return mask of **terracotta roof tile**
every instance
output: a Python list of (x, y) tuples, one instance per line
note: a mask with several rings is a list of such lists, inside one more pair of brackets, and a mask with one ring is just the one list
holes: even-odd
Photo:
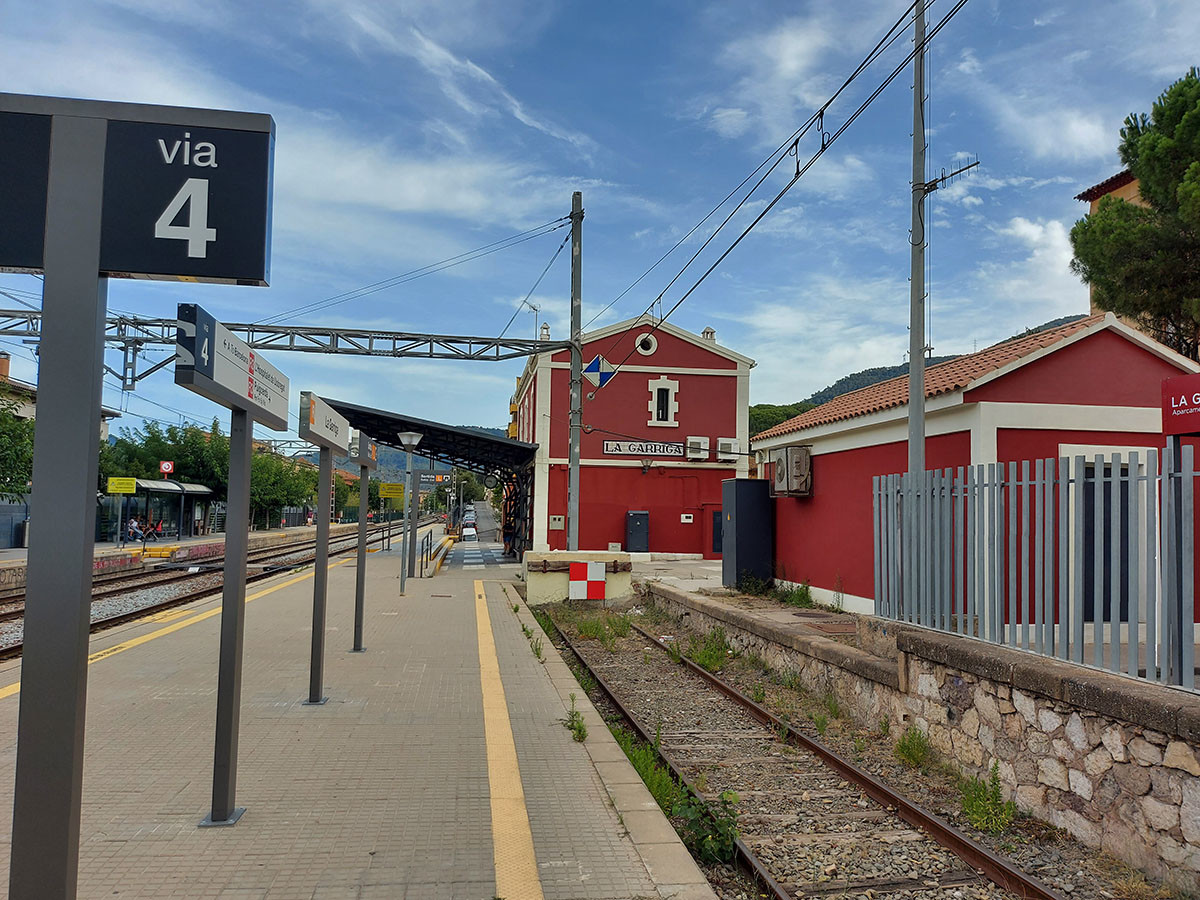
[[(1089, 316), (1052, 329), (1017, 337), (972, 354), (965, 355), (929, 368), (925, 371), (925, 394), (927, 398), (963, 389), (981, 377), (1040, 349), (1059, 342), (1081, 330), (1103, 321), (1104, 314)], [(758, 441), (883, 410), (907, 405), (909, 381), (907, 374), (844, 394), (752, 437), (752, 441)]]
[(1103, 196), (1121, 188), (1135, 180), (1133, 173), (1126, 169), (1083, 191), (1074, 198), (1079, 201), (1091, 202)]

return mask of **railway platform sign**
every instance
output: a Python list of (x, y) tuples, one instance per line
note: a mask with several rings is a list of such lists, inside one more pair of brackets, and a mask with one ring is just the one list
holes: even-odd
[(380, 485), (380, 497), (384, 499), (398, 499), (402, 500), (405, 496), (405, 485), (402, 483), (390, 483), (382, 482)]
[[(287, 430), (290, 383), (288, 378), (206, 311), (195, 304), (178, 304), (178, 326), (176, 352), (175, 382), (223, 406), (246, 411), (257, 422), (277, 431)], [(348, 422), (343, 431), (348, 434)]]
[(136, 478), (132, 477), (119, 477), (109, 476), (107, 484), (107, 493), (112, 494), (131, 494), (136, 493)]
[(169, 475), (174, 473), (174, 461), (160, 461), (159, 468), (160, 474)]
[[(308, 390), (300, 393), (299, 437), (319, 446), (318, 498), (333, 496), (332, 463), (333, 451), (346, 455), (350, 444), (350, 427), (348, 421), (321, 398)], [(316, 516), (316, 540), (313, 582), (313, 609), (309, 693), (305, 705), (322, 705), (329, 699), (324, 695), (323, 671), (327, 598), (329, 534), (332, 508), (327, 511), (318, 505)]]
[[(38, 416), (36, 421), (33, 478), (36, 509), (54, 513), (32, 516), (28, 576), (9, 880), (10, 900), (73, 900), (77, 893), (80, 813), (82, 786), (95, 501), (108, 277), (266, 285), (269, 280), (274, 123), (270, 115), (0, 93), (0, 270), (44, 273)], [(240, 654), (240, 613), (225, 609), (221, 643), (236, 637)], [(232, 611), (237, 633), (227, 632), (225, 619)]]

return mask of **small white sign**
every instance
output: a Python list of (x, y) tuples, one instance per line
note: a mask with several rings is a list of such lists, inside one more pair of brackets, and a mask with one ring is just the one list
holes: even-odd
[(608, 455), (627, 455), (645, 457), (661, 456), (674, 457), (684, 457), (684, 444), (677, 442), (642, 441), (611, 441), (605, 440), (603, 444), (604, 453)]
[(350, 441), (350, 427), (347, 419), (338, 413), (319, 397), (307, 391), (303, 391), (300, 396), (301, 400), (300, 417), (298, 432), (299, 437), (312, 443), (338, 451), (343, 454), (348, 452)]

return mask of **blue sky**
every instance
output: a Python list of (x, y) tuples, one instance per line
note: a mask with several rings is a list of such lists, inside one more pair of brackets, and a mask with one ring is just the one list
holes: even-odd
[[(277, 119), (273, 278), (270, 289), (112, 281), (110, 308), (169, 317), (178, 302), (197, 302), (227, 321), (256, 320), (440, 260), (565, 215), (572, 190), (584, 191), (584, 321), (596, 314), (673, 244), (821, 104), (908, 4), (902, 0), (803, 0), (799, 2), (484, 2), (480, 0), (303, 0), (249, 3), (232, 0), (9, 0), (0, 10), (0, 51), (8, 91), (263, 111)], [(931, 175), (978, 153), (981, 168), (930, 199), (931, 339), (937, 354), (968, 352), (1049, 318), (1087, 311), (1086, 291), (1069, 272), (1068, 230), (1085, 209), (1072, 195), (1117, 171), (1116, 140), (1121, 121), (1199, 61), (1200, 17), (1192, 0), (1107, 0), (1101, 3), (971, 0), (931, 45), (929, 127)], [(685, 329), (716, 328), (720, 342), (756, 359), (751, 402), (796, 401), (859, 367), (902, 363), (907, 343), (911, 79), (905, 71), (671, 318)], [(293, 323), (493, 335), (504, 326), (566, 233), (559, 232), (357, 301), (294, 318)], [(503, 424), (519, 362), (473, 364), (274, 353), (270, 358), (302, 389), (454, 423)], [(139, 417), (209, 420), (217, 408), (173, 384), (169, 369), (145, 381), (124, 403), (119, 390), (105, 389), (105, 402)], [(596, 326), (643, 312), (709, 231), (702, 229), (596, 322)], [(531, 298), (558, 337), (566, 335), (570, 263), (564, 252)], [(825, 116), (832, 132), (910, 49), (900, 40)], [(36, 368), (27, 348), (6, 343), (15, 376), (33, 380)], [(788, 177), (789, 160), (745, 208), (754, 215)], [(30, 276), (4, 275), (0, 288), (37, 294), (40, 282)], [(663, 298), (668, 308), (699, 275), (685, 274)], [(510, 333), (533, 337), (534, 315), (523, 310)], [(934, 23), (949, 11), (953, 0), (934, 0), (928, 14)], [(802, 159), (820, 146), (810, 134), (799, 144)], [(742, 215), (711, 246), (724, 250)]]

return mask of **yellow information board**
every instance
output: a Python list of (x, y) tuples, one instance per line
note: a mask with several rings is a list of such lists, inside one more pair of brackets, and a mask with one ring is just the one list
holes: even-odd
[(111, 494), (131, 494), (136, 493), (136, 478), (130, 477), (109, 477), (107, 492)]
[(386, 483), (380, 482), (380, 498), (392, 498), (403, 499), (405, 496), (405, 485), (402, 483)]

